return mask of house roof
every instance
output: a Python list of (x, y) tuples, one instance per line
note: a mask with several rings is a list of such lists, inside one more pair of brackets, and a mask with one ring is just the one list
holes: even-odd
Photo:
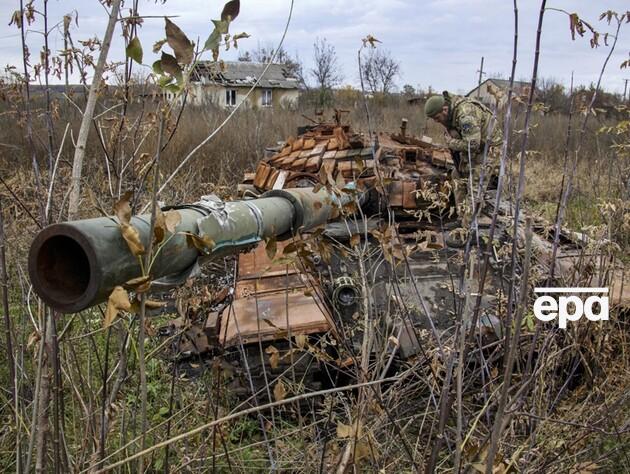
[(196, 79), (205, 78), (209, 81), (232, 87), (251, 87), (259, 77), (262, 77), (257, 85), (262, 88), (272, 88), (295, 89), (299, 88), (299, 82), (286, 65), (273, 63), (268, 64), (249, 62), (224, 62), (224, 66), (221, 70), (212, 62), (204, 61), (197, 64), (195, 71)]
[[(469, 96), (485, 83), (490, 82), (494, 85), (499, 88), (507, 91), (509, 89), (510, 81), (503, 79), (489, 78), (484, 81), (478, 86), (474, 88), (466, 95)], [(514, 80), (514, 90), (521, 91), (525, 89), (530, 87), (530, 82), (522, 81), (518, 81)]]

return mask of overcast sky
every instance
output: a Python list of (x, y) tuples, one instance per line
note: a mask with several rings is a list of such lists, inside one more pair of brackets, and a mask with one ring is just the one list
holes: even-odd
[[(343, 72), (344, 83), (357, 85), (357, 51), (363, 37), (370, 33), (383, 42), (380, 46), (401, 62), (401, 77), (396, 81), (400, 87), (404, 84), (456, 91), (467, 91), (476, 85), (480, 59), (485, 56), (484, 70), (490, 75), (500, 74), (507, 77), (511, 67), (513, 31), (512, 0), (295, 0), (293, 15), (284, 46), (289, 53), (299, 56), (307, 70), (311, 67), (313, 44), (316, 37), (325, 38), (335, 46)], [(596, 80), (609, 48), (603, 45), (591, 50), (587, 37), (571, 41), (568, 16), (554, 11), (547, 11), (543, 28), (540, 76), (568, 84), (573, 70), (576, 84), (588, 84)], [(230, 28), (232, 33), (245, 31), (252, 37), (240, 42), (240, 50), (276, 45), (280, 39), (289, 12), (290, 0), (241, 0), (241, 14)], [(210, 18), (218, 18), (224, 2), (213, 0), (169, 0), (163, 5), (153, 0), (139, 0), (140, 15), (170, 15), (193, 41), (204, 41), (211, 29)], [(107, 19), (104, 8), (95, 0), (49, 0), (50, 25), (59, 22), (64, 14), (76, 10), (79, 16), (78, 27), (73, 24), (72, 35), (75, 40), (97, 36), (102, 39)], [(519, 53), (517, 79), (530, 79), (533, 62), (536, 26), (540, 2), (535, 0), (519, 0)], [(629, 5), (627, 0), (547, 0), (548, 6), (577, 12), (603, 33), (613, 31), (604, 21), (598, 21), (599, 13), (610, 8), (623, 13)], [(20, 40), (17, 28), (7, 25), (13, 11), (19, 7), (18, 0), (0, 0), (4, 20), (0, 25), (0, 60), (2, 64), (20, 64)], [(619, 66), (630, 54), (630, 23), (622, 27), (618, 45), (604, 77), (604, 88), (623, 93), (624, 79), (630, 78), (630, 69), (621, 70)], [(146, 19), (139, 34), (145, 53), (144, 63), (149, 64), (157, 58), (151, 51), (151, 45), (164, 36), (163, 19)], [(117, 38), (112, 47), (110, 59), (122, 59), (125, 55), (118, 29)], [(31, 51), (36, 52), (41, 46), (41, 36), (32, 30), (27, 36)], [(51, 36), (51, 48), (58, 51), (63, 47), (62, 35), (55, 31)], [(221, 55), (226, 60), (236, 59), (235, 52), (230, 51)], [(42, 28), (42, 21), (30, 27), (36, 31)], [(41, 8), (43, 0), (35, 0)]]

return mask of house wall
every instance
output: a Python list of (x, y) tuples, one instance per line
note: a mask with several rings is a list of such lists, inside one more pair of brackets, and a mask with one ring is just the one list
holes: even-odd
[(504, 94), (497, 105), (496, 102), (496, 98), (489, 92), (488, 87), (489, 82), (483, 82), (480, 87), (474, 89), (469, 95), (470, 98), (477, 99), (486, 105), (491, 108), (495, 106), (495, 104), (499, 107), (503, 107), (507, 100), (507, 96)]
[[(226, 98), (226, 90), (232, 88), (227, 88), (220, 85), (212, 84), (195, 84), (192, 91), (193, 96), (191, 101), (195, 105), (205, 105), (211, 103), (223, 107), (227, 107)], [(299, 90), (295, 89), (272, 89), (272, 107), (277, 108), (287, 106), (296, 103), (299, 97)], [(247, 106), (253, 106), (261, 108), (263, 101), (263, 88), (256, 88), (247, 100)], [(246, 95), (250, 87), (236, 87), (236, 107), (244, 100)]]
[[(507, 105), (508, 89), (500, 89), (503, 93), (500, 98), (498, 105), (495, 97), (489, 92), (488, 86), (490, 83), (486, 81), (479, 87), (470, 92), (468, 96), (477, 100), (479, 94), (479, 100), (492, 109), (496, 104), (499, 108), (503, 108)], [(516, 85), (513, 94), (518, 95), (527, 95), (529, 92), (529, 87), (525, 87)]]

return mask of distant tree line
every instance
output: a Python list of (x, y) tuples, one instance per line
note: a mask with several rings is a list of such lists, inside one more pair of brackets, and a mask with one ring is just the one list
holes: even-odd
[[(300, 58), (287, 52), (283, 47), (276, 49), (259, 45), (255, 49), (244, 51), (239, 56), (238, 61), (265, 63), (272, 62), (285, 65), (289, 73), (298, 79), (304, 91), (304, 100), (312, 105), (323, 107), (332, 106), (338, 99), (345, 103), (354, 101), (355, 92), (361, 92), (351, 86), (341, 87), (344, 80), (341, 64), (334, 45), (325, 38), (317, 38), (313, 45), (312, 68), (305, 69)], [(426, 88), (405, 83), (399, 90), (396, 84), (401, 72), (401, 64), (390, 51), (379, 48), (369, 48), (362, 57), (361, 72), (366, 94), (386, 101), (386, 97), (395, 94), (404, 99), (422, 99), (437, 92), (430, 86)], [(539, 80), (536, 94), (537, 102), (541, 104), (544, 113), (553, 113), (568, 114), (571, 102), (571, 94), (568, 88), (553, 78), (543, 78)], [(623, 103), (624, 99), (621, 95), (600, 91), (595, 102), (594, 111), (615, 117), (615, 108)], [(588, 104), (595, 90), (595, 84), (588, 86), (578, 86), (573, 91), (573, 103), (578, 110), (582, 104)], [(490, 78), (505, 79), (501, 74), (489, 74)]]
[[(317, 38), (313, 45), (313, 66), (306, 71), (299, 57), (292, 55), (282, 48), (275, 50), (271, 47), (259, 46), (255, 49), (242, 52), (238, 61), (266, 63), (272, 62), (285, 65), (290, 73), (298, 79), (308, 95), (320, 106), (330, 106), (334, 101), (333, 91), (341, 85), (344, 79), (341, 65), (335, 47), (325, 38)], [(361, 71), (367, 93), (374, 95), (380, 94), (385, 95), (390, 94), (396, 91), (396, 80), (400, 74), (400, 63), (387, 51), (377, 48), (371, 48), (364, 58)]]

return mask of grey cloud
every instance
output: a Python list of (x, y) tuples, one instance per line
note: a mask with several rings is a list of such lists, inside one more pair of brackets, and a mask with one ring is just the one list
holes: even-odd
[[(296, 0), (294, 14), (284, 49), (293, 54), (297, 53), (308, 69), (311, 65), (312, 45), (316, 37), (325, 37), (336, 47), (347, 83), (357, 83), (356, 55), (362, 37), (371, 33), (383, 42), (383, 46), (401, 61), (403, 74), (398, 82), (456, 90), (465, 90), (474, 87), (480, 56), (486, 57), (486, 71), (508, 75), (511, 63), (513, 25), (512, 2), (508, 0), (450, 0), (428, 1), (396, 0)], [(571, 42), (566, 15), (551, 11), (546, 13), (540, 71), (541, 75), (568, 82), (571, 72), (575, 70), (577, 82), (587, 84), (595, 80), (608, 49), (604, 46), (592, 51), (586, 38)], [(241, 14), (233, 26), (234, 31), (247, 31), (253, 37), (240, 43), (243, 49), (255, 48), (258, 43), (265, 45), (278, 44), (288, 12), (289, 0), (242, 0)], [(210, 19), (218, 17), (220, 2), (200, 2), (196, 0), (179, 0), (160, 5), (148, 0), (140, 3), (140, 13), (148, 15), (179, 15), (174, 21), (194, 40), (204, 41), (210, 30)], [(61, 2), (49, 2), (51, 17), (61, 18), (64, 13), (76, 8), (80, 12), (79, 28), (72, 31), (75, 39), (103, 35), (106, 18), (96, 0), (88, 7), (85, 0), (65, 0)], [(526, 77), (531, 73), (536, 25), (539, 3), (533, 0), (519, 0), (520, 25), (518, 77)], [(604, 85), (610, 89), (621, 91), (623, 78), (629, 76), (617, 67), (628, 56), (630, 29), (626, 27), (622, 31), (617, 53), (613, 56)], [(597, 21), (601, 8), (598, 1), (549, 0), (550, 6), (578, 12), (603, 31), (611, 30), (606, 24)], [(19, 37), (14, 36), (16, 31), (4, 22), (0, 27), (0, 62), (17, 64), (20, 60)], [(163, 36), (163, 22), (159, 19), (146, 19), (139, 35), (148, 53), (152, 44)], [(119, 37), (113, 44), (112, 59), (122, 59), (125, 53)], [(624, 11), (628, 7), (625, 0), (608, 0), (605, 7)], [(61, 48), (60, 37), (52, 34), (52, 48)], [(33, 54), (39, 50), (38, 38), (31, 34)], [(10, 17), (14, 6), (6, 5), (3, 17)], [(235, 59), (236, 51), (224, 54), (224, 59)]]

